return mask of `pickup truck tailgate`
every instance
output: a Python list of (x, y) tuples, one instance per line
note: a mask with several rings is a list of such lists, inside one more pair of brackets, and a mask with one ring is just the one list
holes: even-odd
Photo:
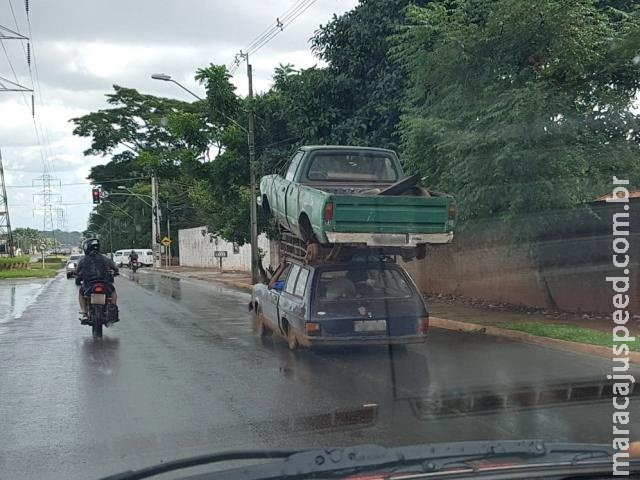
[[(449, 196), (434, 196), (428, 197), (408, 196), (332, 195), (328, 201), (334, 204), (331, 221), (325, 216), (325, 228), (329, 237), (335, 242), (364, 241), (370, 244), (385, 244), (394, 245), (422, 243), (447, 243), (451, 241), (455, 222), (455, 200)], [(352, 233), (357, 234), (382, 234), (368, 238), (360, 236), (331, 235), (332, 231), (338, 234)], [(418, 234), (412, 241), (405, 237), (411, 234)], [(421, 239), (420, 234), (427, 234)]]

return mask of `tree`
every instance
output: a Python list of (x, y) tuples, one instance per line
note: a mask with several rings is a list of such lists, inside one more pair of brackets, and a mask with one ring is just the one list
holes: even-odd
[(40, 231), (30, 228), (15, 228), (12, 233), (17, 245), (23, 252), (27, 253), (35, 251), (38, 247), (42, 241), (43, 236)]
[(424, 8), (413, 7), (409, 11), (409, 26), (395, 38), (394, 57), (409, 77), (405, 111), (401, 124), (402, 145), (409, 168), (425, 175), (431, 185), (456, 194), (464, 218), (497, 216), (508, 219), (545, 210), (572, 207), (593, 199), (608, 190), (612, 174), (638, 181), (638, 117), (632, 110), (633, 98), (640, 86), (640, 71), (633, 62), (633, 39), (638, 39), (639, 11), (630, 9), (625, 12), (611, 8), (608, 2), (585, 0), (547, 0), (536, 2), (521, 0), (460, 0), (433, 3)]

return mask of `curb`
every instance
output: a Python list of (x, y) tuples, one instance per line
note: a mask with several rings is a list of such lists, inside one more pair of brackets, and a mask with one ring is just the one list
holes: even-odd
[[(430, 317), (430, 326), (433, 327), (447, 330), (489, 335), (532, 344), (544, 346), (564, 351), (569, 351), (602, 357), (610, 359), (614, 357), (611, 348), (597, 345), (586, 344), (563, 340), (537, 336), (529, 333), (505, 329), (493, 326), (477, 324), (446, 319), (438, 317)], [(640, 352), (629, 352), (628, 356), (631, 363), (640, 364)]]

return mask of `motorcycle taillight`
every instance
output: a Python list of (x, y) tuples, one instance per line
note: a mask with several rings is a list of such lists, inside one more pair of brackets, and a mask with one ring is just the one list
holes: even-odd
[(96, 285), (94, 288), (94, 292), (97, 293), (103, 293), (104, 291), (104, 289), (102, 285)]

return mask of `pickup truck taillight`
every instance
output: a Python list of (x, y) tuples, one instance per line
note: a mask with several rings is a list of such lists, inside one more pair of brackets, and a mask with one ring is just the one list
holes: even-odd
[(334, 208), (334, 204), (331, 202), (327, 202), (325, 205), (324, 209), (323, 218), (326, 223), (330, 223), (333, 219)]
[(448, 208), (448, 219), (451, 220), (455, 220), (457, 211), (457, 208), (455, 203), (451, 203)]

